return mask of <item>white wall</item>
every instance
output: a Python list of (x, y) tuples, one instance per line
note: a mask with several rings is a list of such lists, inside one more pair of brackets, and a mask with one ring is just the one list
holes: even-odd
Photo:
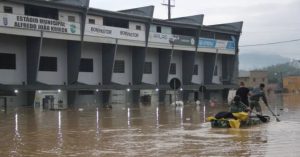
[(113, 73), (112, 78), (112, 82), (120, 84), (127, 85), (130, 83), (132, 84), (132, 49), (130, 47), (124, 46), (119, 46), (118, 49), (117, 53), (115, 57), (115, 60), (124, 60), (125, 62), (125, 72), (123, 73)]
[(78, 81), (79, 82), (91, 85), (98, 85), (98, 83), (101, 83), (102, 85), (102, 51), (101, 47), (103, 47), (99, 44), (91, 43), (85, 43), (83, 47), (83, 52), (82, 50), (81, 58), (86, 58), (93, 59), (93, 72), (79, 72)]
[(24, 5), (22, 4), (18, 4), (7, 2), (0, 2), (0, 12), (3, 13), (4, 11), (4, 6), (8, 6), (13, 8), (13, 14), (22, 15), (24, 15), (25, 9), (24, 10)]
[(54, 85), (63, 85), (65, 81), (66, 84), (67, 82), (67, 45), (66, 41), (60, 40), (45, 39), (43, 42), (43, 47), (40, 56), (57, 57), (57, 71), (55, 72), (39, 71), (38, 74), (37, 80), (40, 82), (47, 84)]
[(220, 84), (221, 83), (222, 73), (222, 56), (220, 55), (218, 55), (217, 64), (217, 69), (216, 70), (218, 71), (218, 75), (217, 76), (213, 76), (213, 83)]
[(81, 18), (80, 20), (81, 16), (77, 13), (70, 12), (59, 10), (59, 14), (58, 12), (59, 16), (59, 20), (62, 21), (68, 22), (68, 16), (74, 16), (75, 18), (75, 23), (80, 23), (81, 22)]
[(95, 21), (95, 25), (103, 25), (103, 18), (99, 16), (88, 15), (86, 19), (86, 23), (88, 24), (89, 23), (89, 19), (94, 19)]
[(129, 21), (129, 29), (134, 30), (136, 30), (136, 26), (141, 26), (141, 30), (139, 31), (145, 31), (145, 25), (142, 23), (133, 22)]
[(0, 84), (22, 84), (22, 82), (27, 82), (27, 71), (26, 52), (26, 38), (24, 37), (8, 35), (0, 35), (0, 53), (7, 53), (16, 54), (16, 69), (11, 69), (13, 70), (7, 69), (0, 69)]
[(143, 74), (142, 81), (143, 83), (152, 84), (154, 85), (159, 82), (159, 56), (158, 49), (148, 49), (148, 52), (147, 50), (145, 61), (148, 62), (152, 62), (152, 74)]
[(201, 53), (196, 53), (195, 58), (195, 64), (199, 65), (198, 66), (198, 75), (192, 75), (192, 83), (199, 84), (203, 84), (204, 78), (204, 67), (203, 54)]
[(176, 63), (176, 73), (175, 75), (171, 74), (168, 75), (168, 83), (172, 78), (176, 78), (175, 77), (179, 79), (180, 79), (181, 83), (182, 81), (182, 52), (180, 51), (174, 51), (172, 56), (171, 63)]

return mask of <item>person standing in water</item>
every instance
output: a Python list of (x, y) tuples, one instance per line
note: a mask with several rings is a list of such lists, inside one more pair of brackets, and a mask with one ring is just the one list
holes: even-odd
[(236, 96), (237, 94), (240, 98), (242, 103), (248, 106), (249, 106), (248, 95), (249, 97), (249, 92), (250, 90), (246, 87), (245, 86), (244, 82), (240, 82), (240, 86), (236, 92)]

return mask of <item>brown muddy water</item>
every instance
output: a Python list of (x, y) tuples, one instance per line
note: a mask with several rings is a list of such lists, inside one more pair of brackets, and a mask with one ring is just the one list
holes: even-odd
[[(99, 157), (121, 157), (125, 156), (132, 157), (152, 156), (159, 157), (178, 157), (219, 156), (272, 156), (296, 157), (300, 156), (300, 95), (294, 95), (276, 96), (272, 97), (272, 110), (280, 115), (281, 122), (276, 122), (274, 118), (267, 124), (241, 129), (215, 129), (211, 128), (210, 123), (206, 122), (205, 118), (218, 112), (224, 109), (224, 105), (218, 105), (213, 107), (201, 105), (199, 106), (193, 104), (182, 107), (176, 107), (167, 105), (161, 106), (153, 105), (133, 107), (129, 107), (123, 104), (113, 106), (113, 109), (109, 110), (101, 108), (84, 108), (83, 112), (76, 109), (71, 109), (60, 111), (41, 111), (36, 109), (23, 107), (15, 109), (10, 108), (6, 113), (0, 111), (0, 157), (17, 157), (22, 156), (26, 157), (30, 156), (39, 157), (66, 156)], [(271, 115), (265, 107), (264, 113)]]

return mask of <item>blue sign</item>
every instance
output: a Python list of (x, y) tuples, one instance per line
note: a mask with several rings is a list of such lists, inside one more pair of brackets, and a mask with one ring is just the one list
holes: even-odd
[(216, 44), (216, 40), (215, 39), (203, 38), (199, 38), (199, 40), (198, 47), (209, 48), (215, 48)]
[(226, 49), (235, 49), (235, 42), (233, 41), (228, 41), (227, 44)]

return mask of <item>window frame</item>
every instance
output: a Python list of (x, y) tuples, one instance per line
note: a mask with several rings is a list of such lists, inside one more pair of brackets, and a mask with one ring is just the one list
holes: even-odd
[[(13, 12), (13, 7), (9, 6), (3, 6), (3, 12), (5, 13), (12, 14)], [(8, 9), (11, 11), (7, 12), (7, 10)]]
[[(40, 71), (47, 72), (57, 72), (58, 70), (58, 59), (57, 57), (47, 56), (40, 56), (39, 63), (39, 64), (38, 70)], [(49, 62), (49, 59), (48, 62), (42, 61), (47, 58), (50, 59), (55, 59), (55, 62), (54, 60), (51, 61), (54, 61), (53, 63)], [(53, 65), (53, 68), (46, 67), (48, 66), (46, 65), (50, 65), (52, 64), (54, 65), (55, 63), (55, 69)]]
[(169, 74), (174, 75), (176, 75), (177, 70), (176, 67), (176, 63), (171, 63), (170, 65), (170, 69)]
[[(0, 70), (15, 70), (17, 69), (16, 62), (17, 59), (16, 56), (17, 58), (16, 54), (12, 53), (0, 53), (0, 55), (2, 59), (0, 59)], [(7, 58), (2, 58), (5, 57)]]
[(123, 60), (116, 60), (114, 61), (114, 65), (113, 72), (116, 73), (125, 73), (125, 61)]
[(144, 65), (144, 74), (152, 74), (152, 62), (145, 62)]

